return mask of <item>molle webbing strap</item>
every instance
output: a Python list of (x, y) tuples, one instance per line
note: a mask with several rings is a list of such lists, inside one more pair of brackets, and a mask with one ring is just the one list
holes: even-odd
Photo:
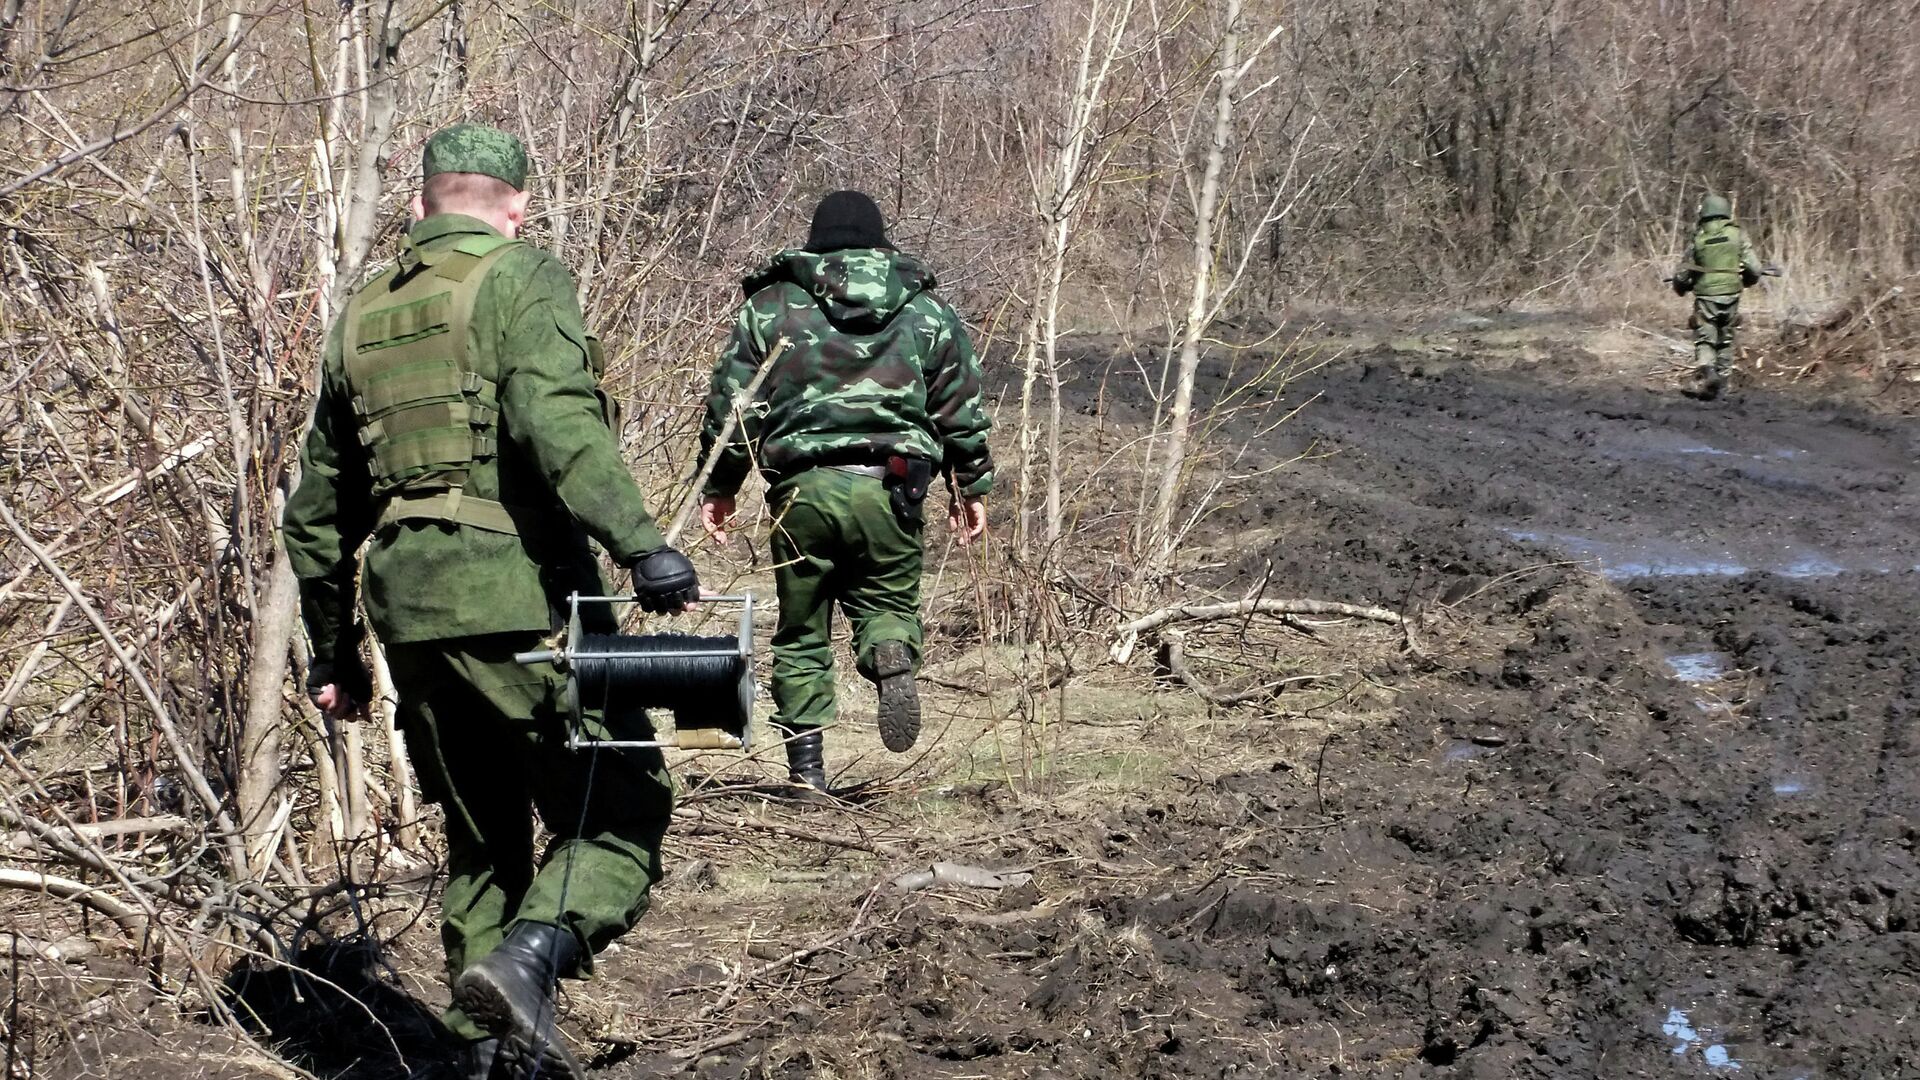
[(460, 488), (474, 462), (490, 460), (497, 451), (498, 386), (472, 369), (469, 360), (472, 315), (488, 271), (504, 251), (517, 243), (495, 235), (473, 235), (441, 250), (418, 253), (418, 262), (390, 269), (356, 295), (345, 314), (344, 353), (361, 442), (369, 449), (376, 495), (391, 495), (410, 490)]
[(519, 531), (507, 507), (497, 502), (464, 495), (459, 489), (424, 493), (403, 493), (388, 500), (376, 523), (376, 531), (404, 521), (419, 520), (455, 523), (493, 532), (516, 535)]

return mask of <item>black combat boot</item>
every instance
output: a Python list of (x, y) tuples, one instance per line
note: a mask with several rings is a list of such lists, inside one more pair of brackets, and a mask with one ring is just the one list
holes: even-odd
[(828, 794), (828, 783), (823, 762), (823, 733), (816, 728), (792, 736), (786, 743), (791, 782), (811, 789), (821, 794)]
[(493, 1080), (494, 1067), (499, 1051), (500, 1041), (496, 1038), (487, 1038), (468, 1043), (462, 1049), (460, 1057), (460, 1076), (468, 1080)]
[(556, 1029), (554, 991), (559, 972), (573, 969), (581, 948), (574, 934), (545, 923), (516, 922), (499, 947), (467, 968), (454, 982), (452, 1000), (466, 1015), (499, 1040), (494, 1067), (498, 1075), (514, 1080), (528, 1080), (536, 1076), (559, 1080), (584, 1080), (585, 1074), (561, 1040)]
[(879, 700), (877, 720), (883, 742), (888, 750), (897, 753), (910, 749), (917, 740), (921, 726), (921, 711), (913, 675), (913, 653), (907, 643), (900, 641), (883, 641), (873, 646), (869, 677), (877, 687)]

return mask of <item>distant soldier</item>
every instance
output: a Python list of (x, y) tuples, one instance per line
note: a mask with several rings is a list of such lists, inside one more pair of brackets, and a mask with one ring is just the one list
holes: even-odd
[(1732, 219), (1732, 206), (1724, 196), (1709, 193), (1700, 202), (1697, 227), (1670, 282), (1678, 295), (1694, 294), (1694, 303), (1689, 325), (1694, 331), (1697, 391), (1703, 398), (1714, 399), (1723, 389), (1735, 359), (1735, 332), (1740, 320), (1739, 305), (1742, 290), (1757, 283), (1764, 272), (1741, 228)]
[[(593, 954), (635, 924), (661, 871), (659, 848), (672, 809), (669, 784), (659, 751), (569, 751), (561, 675), (516, 664), (514, 652), (535, 649), (562, 617), (569, 592), (605, 593), (589, 535), (631, 572), (643, 608), (678, 612), (699, 593), (694, 567), (663, 540), (616, 445), (608, 400), (598, 391), (603, 356), (584, 326), (572, 277), (556, 258), (515, 239), (528, 206), (526, 150), (517, 138), (487, 126), (459, 125), (437, 132), (424, 147), (423, 191), (398, 260), (356, 293), (327, 337), (321, 388), (283, 528), (313, 649), (309, 692), (330, 716), (351, 716), (370, 696), (354, 605), (357, 584), (391, 667), (407, 747), (424, 793), (444, 808), (449, 873), (442, 901), (442, 937), (454, 988), (445, 1024), (461, 1040), (468, 1077), (582, 1076), (552, 1027), (555, 978), (589, 970)], [(621, 723), (589, 707), (584, 722), (596, 736)], [(553, 838), (536, 862), (533, 806)], [(355, 552), (369, 537), (363, 577)]]
[[(921, 505), (934, 474), (944, 475), (951, 502), (950, 520), (965, 544), (986, 531), (984, 498), (993, 483), (979, 362), (957, 313), (933, 294), (934, 275), (917, 260), (892, 248), (878, 206), (862, 192), (840, 190), (825, 197), (816, 208), (805, 249), (782, 251), (743, 284), (747, 298), (713, 376), (701, 441), (709, 454), (736, 417), (703, 493), (702, 524), (722, 544), (738, 490), (755, 464), (770, 483), (767, 499), (775, 522), (771, 539), (780, 609), (773, 645), (774, 722), (786, 738), (791, 779), (817, 792), (827, 789), (821, 728), (834, 720), (836, 691), (829, 623), (836, 603), (851, 621), (857, 669), (879, 689), (878, 725), (886, 748), (900, 753), (915, 744), (922, 717), (913, 678), (922, 643), (919, 598), (923, 559)], [(771, 364), (753, 401), (739, 400), (763, 364)]]

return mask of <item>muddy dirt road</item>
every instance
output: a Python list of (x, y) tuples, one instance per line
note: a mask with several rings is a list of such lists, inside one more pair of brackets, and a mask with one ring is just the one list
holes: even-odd
[[(1920, 482), (1913, 476), (1920, 422), (1753, 391), (1713, 405), (1595, 379), (1563, 360), (1506, 372), (1382, 351), (1339, 361), (1284, 390), (1278, 404), (1318, 401), (1255, 446), (1251, 465), (1317, 455), (1234, 490), (1199, 538), (1194, 590), (1236, 594), (1266, 577), (1269, 593), (1385, 603), (1422, 613), (1420, 653), (1381, 652), (1369, 684), (1392, 688), (1387, 708), (1338, 714), (1289, 698), (1268, 718), (1233, 719), (1258, 765), (1186, 772), (1087, 821), (1033, 826), (1033, 802), (1006, 801), (1006, 859), (1074, 868), (1042, 872), (1039, 895), (999, 912), (910, 903), (889, 932), (816, 962), (803, 1033), (713, 1056), (695, 1071), (710, 1076), (1117, 1077), (1325, 1076), (1858, 1078), (1920, 1075), (1920, 668)], [(1124, 436), (1145, 423), (1145, 405), (1100, 389), (1101, 360), (1085, 359), (1071, 395), (1077, 412)], [(1274, 410), (1255, 410), (1226, 427), (1220, 441), (1250, 440)]]
[[(1175, 770), (1166, 784), (1083, 822), (1032, 827), (1032, 803), (1007, 802), (1007, 859), (1077, 868), (1042, 874), (1036, 906), (987, 913), (908, 904), (892, 931), (816, 963), (804, 1034), (715, 1056), (695, 1071), (711, 1076), (1116, 1077), (1848, 1078), (1920, 1075), (1920, 668), (1920, 482), (1913, 476), (1920, 422), (1753, 391), (1713, 405), (1568, 374), (1568, 366), (1498, 371), (1383, 351), (1337, 362), (1280, 393), (1279, 405), (1319, 399), (1255, 448), (1251, 465), (1317, 455), (1236, 490), (1200, 536), (1194, 589), (1234, 594), (1267, 577), (1269, 593), (1385, 603), (1423, 613), (1419, 654), (1384, 653), (1367, 679), (1392, 691), (1388, 708), (1335, 715), (1290, 697), (1268, 719), (1233, 719), (1259, 764), (1208, 774)], [(1072, 389), (1076, 411), (1123, 435), (1145, 424), (1145, 404), (1101, 391), (1097, 360)], [(1252, 439), (1273, 409), (1230, 423), (1220, 440)]]
[[(1270, 457), (1325, 451), (1214, 521), (1222, 536), (1268, 527), (1274, 540), (1242, 555), (1224, 577), (1258, 581), (1271, 559), (1279, 590), (1426, 606), (1458, 599), (1461, 616), (1515, 631), (1503, 650), (1436, 657), (1437, 679), (1413, 679), (1396, 724), (1336, 743), (1326, 769), (1339, 776), (1341, 823), (1317, 833), (1274, 838), (1267, 865), (1290, 876), (1372, 881), (1371, 893), (1318, 901), (1284, 888), (1236, 887), (1131, 906), (1167, 953), (1232, 973), (1267, 1022), (1303, 1025), (1286, 1066), (1341, 1059), (1361, 1075), (1866, 1077), (1920, 1074), (1920, 736), (1920, 422), (1751, 391), (1711, 406), (1641, 389), (1574, 386), (1547, 366), (1501, 373), (1387, 353), (1335, 364), (1290, 388), (1288, 398), (1321, 397), (1275, 438)], [(1563, 559), (1580, 567), (1543, 569), (1502, 584), (1499, 576)]]

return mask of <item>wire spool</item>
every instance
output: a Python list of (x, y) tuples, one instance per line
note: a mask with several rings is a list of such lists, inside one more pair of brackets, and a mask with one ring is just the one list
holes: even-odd
[[(752, 673), (752, 595), (704, 596), (701, 603), (734, 602), (741, 604), (739, 631), (735, 636), (710, 637), (676, 633), (634, 635), (585, 633), (579, 609), (583, 603), (611, 604), (632, 603), (627, 597), (597, 597), (574, 594), (569, 600), (571, 611), (564, 641), (548, 649), (516, 654), (516, 659), (525, 665), (552, 665), (567, 675), (568, 706), (573, 720), (567, 745), (575, 750), (596, 747), (677, 747), (683, 749), (746, 749), (750, 746), (752, 710), (755, 690)], [(583, 708), (617, 710), (634, 708), (672, 711), (676, 728), (671, 739), (629, 740), (588, 736), (582, 724)]]
[(737, 638), (666, 633), (641, 635), (585, 634), (570, 659), (581, 703), (590, 707), (608, 703), (673, 711), (678, 728), (725, 728), (738, 730), (744, 725), (732, 716), (739, 711), (738, 692), (744, 664)]

